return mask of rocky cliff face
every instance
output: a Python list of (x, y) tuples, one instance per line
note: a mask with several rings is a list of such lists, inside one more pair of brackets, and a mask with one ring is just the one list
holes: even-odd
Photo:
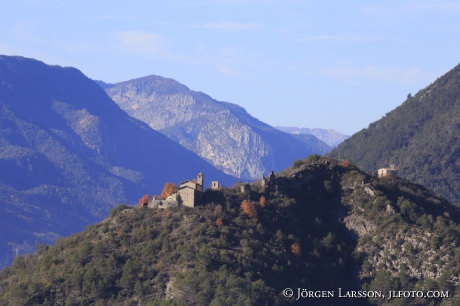
[(203, 93), (190, 90), (185, 86), (173, 80), (155, 76), (149, 76), (142, 78), (120, 83), (111, 86), (107, 84), (99, 83), (116, 103), (131, 116), (144, 122), (154, 129), (159, 131), (188, 149), (196, 153), (226, 173), (242, 179), (257, 179), (272, 170), (279, 170), (286, 167), (295, 159), (304, 157), (312, 153), (324, 154), (330, 150), (329, 146), (310, 134), (309, 143), (296, 139), (292, 136), (277, 130), (251, 116), (242, 108), (234, 104), (217, 101)]
[(172, 128), (163, 130), (163, 133), (204, 158), (218, 168), (240, 178), (259, 178), (270, 166), (274, 167), (275, 161), (270, 161), (266, 162), (274, 152), (273, 148), (269, 144), (265, 142), (262, 136), (255, 132), (248, 126), (241, 123), (227, 110), (223, 110), (213, 115), (213, 120), (201, 122), (190, 122), (189, 131), (195, 130), (195, 137), (189, 137), (183, 129)]
[[(373, 177), (348, 162), (339, 163), (332, 159), (318, 158), (314, 164), (297, 165), (296, 169), (286, 169), (276, 179), (274, 185), (278, 185), (276, 189), (281, 194), (296, 191), (300, 193), (306, 192), (306, 186), (325, 179), (324, 184), (325, 191), (331, 195), (340, 186), (340, 207), (347, 209), (346, 213), (331, 208), (328, 213), (336, 214), (346, 227), (351, 238), (357, 241), (354, 251), (356, 258), (361, 258), (362, 262), (359, 272), (359, 278), (363, 281), (372, 280), (369, 288), (397, 288), (396, 281), (392, 285), (390, 279), (398, 279), (400, 288), (410, 288), (409, 283), (438, 282), (440, 288), (452, 288), (460, 283), (459, 270), (457, 266), (460, 232), (458, 227), (460, 216), (458, 208), (450, 205), (447, 200), (433, 193), (420, 185), (412, 184), (408, 181), (398, 177), (383, 178)], [(320, 188), (313, 188), (321, 199)], [(385, 285), (382, 284), (382, 278), (389, 282)]]

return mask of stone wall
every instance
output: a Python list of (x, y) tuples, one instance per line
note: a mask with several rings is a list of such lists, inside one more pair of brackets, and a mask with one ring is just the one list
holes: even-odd
[(162, 200), (151, 200), (148, 204), (147, 206), (150, 208), (156, 208), (165, 209), (171, 207), (178, 207), (179, 205), (178, 201), (174, 200), (166, 199)]
[(195, 205), (195, 192), (196, 190), (187, 186), (180, 189), (179, 190), (180, 197), (182, 202), (182, 205), (190, 207), (194, 207)]

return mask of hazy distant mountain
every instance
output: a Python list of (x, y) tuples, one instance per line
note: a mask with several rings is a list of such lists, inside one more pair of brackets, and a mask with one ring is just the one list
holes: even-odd
[(306, 142), (297, 139), (291, 135), (282, 132), (258, 120), (250, 115), (240, 106), (229, 103), (216, 101), (204, 93), (192, 91), (185, 86), (171, 79), (152, 75), (146, 77), (115, 84), (109, 87), (101, 83), (109, 96), (124, 110), (130, 115), (146, 123), (154, 129), (159, 131), (202, 157), (226, 173), (246, 180), (258, 178), (272, 170), (279, 170), (291, 164), (293, 160), (307, 156), (313, 153), (323, 154), (329, 151), (330, 147), (312, 135)]
[(36, 241), (47, 242), (52, 241), (60, 235), (67, 235), (107, 215), (109, 209), (118, 203), (134, 203), (144, 194), (159, 193), (165, 181), (177, 183), (188, 178), (194, 178), (200, 170), (205, 174), (205, 180), (218, 179), (225, 185), (232, 184), (235, 179), (219, 171), (198, 156), (150, 128), (145, 124), (129, 116), (116, 105), (99, 86), (76, 69), (50, 66), (36, 60), (19, 57), (0, 56), (0, 266), (18, 251), (31, 249)]
[(460, 64), (412, 97), (410, 94), (404, 103), (378, 120), (340, 144), (331, 154), (342, 159), (350, 159), (363, 167), (368, 171), (375, 171), (379, 168), (393, 164), (398, 167), (400, 176), (431, 188), (436, 192), (444, 196), (454, 204), (460, 204)]
[[(296, 135), (313, 135), (327, 144), (332, 147), (335, 147), (346, 139), (350, 137), (332, 129), (310, 128), (289, 127), (279, 126), (274, 127), (288, 133)], [(302, 139), (306, 136), (295, 137)]]

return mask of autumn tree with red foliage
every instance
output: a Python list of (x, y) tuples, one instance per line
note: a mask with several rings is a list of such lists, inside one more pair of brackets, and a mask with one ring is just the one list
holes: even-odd
[(163, 198), (166, 198), (174, 193), (178, 191), (178, 186), (172, 183), (166, 182), (168, 183), (165, 183), (163, 190), (160, 196)]
[(143, 207), (144, 204), (149, 202), (150, 200), (150, 196), (148, 194), (144, 195), (140, 200), (139, 198), (139, 202), (138, 207)]
[(261, 196), (260, 199), (260, 205), (263, 209), (265, 207), (266, 203), (266, 198), (263, 196)]
[(219, 217), (216, 221), (216, 226), (221, 227), (223, 224), (223, 222), (222, 218)]
[(245, 200), (241, 203), (241, 207), (244, 212), (251, 218), (255, 218), (257, 216), (257, 212), (255, 208), (254, 204), (251, 203), (246, 200)]
[(349, 162), (347, 161), (342, 161), (342, 163), (341, 163), (344, 168), (348, 168), (349, 166)]
[(302, 253), (300, 245), (297, 243), (293, 243), (291, 246), (291, 252), (294, 256), (299, 257), (301, 257)]

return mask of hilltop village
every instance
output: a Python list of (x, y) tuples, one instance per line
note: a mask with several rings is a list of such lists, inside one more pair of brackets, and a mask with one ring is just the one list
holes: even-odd
[[(204, 174), (201, 172), (197, 174), (197, 179), (187, 180), (181, 182), (177, 190), (168, 196), (167, 197), (155, 196), (149, 198), (144, 202), (140, 203), (141, 207), (155, 208), (165, 209), (171, 207), (185, 206), (190, 207), (195, 207), (198, 201), (202, 200), (204, 189)], [(392, 165), (388, 168), (380, 168), (377, 172), (379, 177), (397, 177), (398, 172), (394, 165)], [(262, 187), (264, 187), (272, 183), (275, 179), (274, 171), (271, 171), (268, 177), (262, 176), (260, 183)], [(220, 190), (224, 187), (217, 181), (211, 181), (210, 186), (211, 190)], [(250, 192), (251, 187), (249, 183), (240, 184), (240, 193)]]
[[(140, 203), (141, 207), (157, 208), (161, 208), (163, 209), (171, 207), (176, 207), (182, 205), (189, 207), (195, 207), (197, 201), (201, 200), (203, 192), (204, 179), (204, 175), (200, 172), (197, 176), (196, 180), (187, 180), (180, 183), (178, 190), (174, 192), (170, 195), (165, 198), (158, 196), (153, 196), (148, 202)], [(220, 186), (218, 182), (214, 181), (212, 186)]]
[[(190, 207), (195, 207), (198, 201), (202, 200), (204, 189), (204, 174), (199, 172), (196, 179), (188, 180), (181, 182), (177, 190), (168, 196), (167, 197), (155, 196), (151, 198), (146, 198), (145, 201), (140, 203), (140, 207), (156, 208), (165, 209), (171, 207), (185, 206)], [(274, 171), (271, 171), (268, 177), (262, 176), (261, 185), (263, 187), (274, 181), (275, 177)], [(224, 187), (217, 181), (211, 181), (211, 190), (220, 190)], [(245, 183), (240, 185), (240, 192), (244, 193), (250, 191), (251, 188), (249, 183)]]
[[(154, 196), (145, 202), (139, 204), (143, 207), (154, 208), (158, 208), (165, 209), (165, 208), (181, 206), (181, 205), (189, 207), (195, 207), (197, 202), (201, 200), (203, 195), (204, 189), (204, 174), (199, 172), (196, 179), (188, 180), (181, 182), (177, 191), (166, 197)], [(218, 190), (222, 189), (222, 185), (220, 185), (218, 181), (211, 181), (211, 190)]]

